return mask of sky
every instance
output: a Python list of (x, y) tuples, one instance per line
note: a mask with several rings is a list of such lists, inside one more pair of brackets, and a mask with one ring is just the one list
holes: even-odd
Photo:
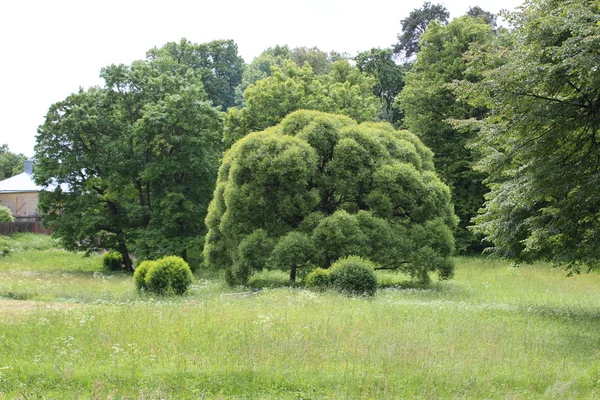
[[(401, 28), (400, 22), (414, 9), (422, 6), (423, 0), (394, 1), (388, 0), (355, 1), (351, 0), (297, 0), (293, 2), (278, 0), (223, 0), (219, 1), (163, 0), (2, 0), (0, 6), (0, 145), (7, 143), (10, 151), (33, 157), (36, 132), (51, 104), (62, 100), (79, 89), (102, 84), (99, 74), (102, 67), (112, 64), (129, 64), (135, 60), (144, 58), (147, 50), (185, 38), (198, 44), (220, 39), (233, 39), (237, 44), (239, 53), (248, 64), (265, 49), (278, 45), (316, 47), (325, 51), (345, 52), (353, 56), (368, 49), (389, 47), (395, 43)], [(520, 5), (523, 0), (430, 0), (445, 6), (450, 12), (451, 19), (462, 15), (473, 5), (495, 13), (502, 9), (511, 10)]]

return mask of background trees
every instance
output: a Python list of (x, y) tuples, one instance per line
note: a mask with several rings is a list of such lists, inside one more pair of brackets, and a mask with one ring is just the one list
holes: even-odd
[(481, 251), (484, 247), (480, 238), (473, 235), (467, 228), (484, 201), (485, 187), (482, 182), (485, 175), (472, 170), (475, 157), (472, 151), (465, 146), (474, 133), (467, 129), (459, 130), (452, 124), (451, 119), (481, 118), (484, 114), (485, 107), (481, 105), (471, 105), (457, 98), (451, 83), (456, 80), (478, 81), (482, 75), (467, 71), (466, 60), (462, 57), (472, 43), (484, 43), (492, 39), (494, 33), (492, 27), (481, 19), (475, 19), (469, 16), (464, 16), (454, 20), (445, 26), (436, 21), (430, 23), (420, 42), (421, 49), (411, 69), (406, 75), (406, 85), (397, 100), (397, 105), (405, 111), (404, 123), (409, 130), (421, 138), (427, 146), (433, 150), (436, 167), (441, 177), (451, 188), (456, 211), (460, 221), (456, 232), (457, 246), (460, 251)]
[(168, 54), (163, 54), (146, 61), (136, 61), (131, 66), (113, 65), (102, 69), (105, 87), (81, 91), (52, 106), (38, 132), (36, 151), (35, 176), (38, 183), (46, 186), (54, 180), (68, 185), (68, 192), (57, 191), (41, 194), (40, 207), (47, 215), (45, 220), (68, 248), (92, 250), (113, 249), (120, 251), (127, 266), (131, 267), (130, 252), (145, 258), (171, 254), (186, 255), (186, 250), (204, 233), (202, 223), (214, 184), (220, 149), (220, 115), (208, 100), (201, 79), (193, 69), (187, 68)]
[(3, 180), (12, 176), (18, 174), (22, 172), (24, 167), (24, 162), (27, 158), (22, 154), (17, 154), (10, 152), (8, 146), (4, 143), (0, 148), (0, 180)]
[(203, 253), (209, 267), (227, 269), (231, 281), (244, 282), (252, 272), (269, 266), (289, 270), (292, 282), (298, 270), (329, 266), (336, 260), (347, 255), (360, 255), (377, 263), (383, 268), (404, 270), (420, 281), (428, 281), (430, 272), (438, 271), (441, 277), (452, 276), (453, 265), (449, 258), (454, 248), (452, 232), (455, 222), (449, 191), (434, 172), (431, 152), (413, 135), (406, 131), (396, 131), (387, 123), (364, 123), (359, 125), (348, 117), (311, 111), (298, 111), (288, 115), (278, 126), (250, 134), (237, 142), (226, 154), (221, 165), (214, 195), (206, 221), (209, 228)]
[(382, 105), (381, 107), (380, 118), (391, 123), (395, 126), (399, 126), (403, 118), (403, 114), (399, 107), (394, 104), (396, 98), (403, 88), (405, 83), (404, 79), (405, 69), (402, 65), (398, 65), (393, 58), (393, 53), (391, 49), (378, 49), (374, 48), (368, 51), (359, 53), (355, 58), (357, 68), (362, 72), (376, 79), (373, 89), (374, 93), (381, 101)]
[(336, 61), (327, 75), (317, 75), (308, 64), (298, 67), (292, 60), (283, 60), (283, 67), (271, 67), (272, 75), (247, 87), (244, 93), (245, 106), (241, 109), (231, 108), (224, 117), (224, 141), (226, 149), (251, 131), (259, 131), (277, 124), (287, 115), (295, 110), (308, 109), (343, 114), (362, 122), (375, 119), (379, 109), (380, 103), (373, 93), (374, 79), (364, 74), (344, 60)]
[(438, 21), (440, 25), (445, 25), (448, 21), (450, 15), (447, 9), (441, 4), (435, 4), (425, 1), (422, 8), (414, 9), (407, 18), (401, 20), (401, 26), (402, 34), (398, 34), (398, 42), (394, 47), (394, 53), (402, 56), (407, 60), (419, 51), (419, 45), (420, 37), (426, 30), (430, 22), (434, 21)]
[(492, 243), (495, 252), (518, 261), (540, 259), (563, 263), (576, 272), (583, 266), (597, 267), (600, 256), (600, 197), (598, 193), (600, 154), (599, 139), (600, 115), (600, 76), (598, 72), (598, 49), (600, 45), (600, 10), (597, 2), (583, 1), (532, 0), (523, 10), (506, 16), (514, 28), (512, 32), (500, 35), (493, 45), (476, 50), (471, 64), (473, 73), (485, 73), (485, 79), (479, 83), (463, 83), (462, 95), (476, 107), (486, 107), (490, 111), (483, 122), (475, 125), (480, 129), (475, 145), (485, 156), (478, 167), (489, 176), (487, 183), (491, 190), (481, 216), (476, 218), (476, 230), (484, 234)]
[(200, 44), (194, 44), (183, 38), (179, 43), (171, 42), (158, 49), (154, 48), (147, 52), (147, 60), (155, 60), (161, 57), (168, 57), (179, 65), (178, 70), (184, 75), (189, 68), (193, 69), (201, 80), (208, 99), (212, 101), (214, 106), (219, 106), (224, 111), (235, 104), (235, 89), (241, 83), (245, 65), (244, 61), (238, 54), (237, 46), (233, 40), (217, 40)]

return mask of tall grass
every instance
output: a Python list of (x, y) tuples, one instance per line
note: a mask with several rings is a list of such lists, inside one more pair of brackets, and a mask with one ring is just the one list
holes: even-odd
[[(439, 282), (427, 289), (384, 289), (371, 299), (345, 297), (332, 293), (318, 294), (300, 289), (268, 288), (251, 295), (226, 295), (228, 290), (219, 280), (199, 279), (188, 296), (181, 298), (155, 298), (135, 293), (129, 275), (101, 272), (99, 258), (96, 271), (84, 263), (79, 273), (74, 266), (68, 276), (49, 265), (29, 268), (30, 262), (6, 264), (15, 254), (0, 261), (1, 285), (8, 279), (22, 293), (36, 293), (31, 299), (47, 299), (62, 305), (63, 299), (76, 299), (77, 307), (32, 307), (0, 314), (0, 398), (278, 398), (493, 398), (600, 398), (600, 276), (589, 274), (565, 278), (566, 273), (541, 264), (516, 268), (497, 260), (459, 258), (455, 281)], [(5, 286), (0, 286), (0, 296), (7, 298)], [(75, 295), (62, 295), (70, 288)]]

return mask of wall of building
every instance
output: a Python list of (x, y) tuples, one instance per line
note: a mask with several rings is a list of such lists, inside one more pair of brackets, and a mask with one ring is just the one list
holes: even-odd
[(25, 192), (23, 193), (0, 193), (0, 205), (8, 207), (12, 212), (14, 217), (36, 217), (38, 214), (38, 192)]

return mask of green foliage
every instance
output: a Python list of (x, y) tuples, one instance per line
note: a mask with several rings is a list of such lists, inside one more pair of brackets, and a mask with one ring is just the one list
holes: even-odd
[(0, 181), (23, 172), (24, 160), (25, 162), (26, 158), (23, 154), (17, 154), (9, 152), (8, 145), (4, 144), (0, 146)]
[(213, 105), (220, 107), (224, 111), (235, 104), (235, 88), (241, 83), (245, 65), (243, 60), (238, 54), (237, 44), (232, 40), (217, 40), (206, 43), (198, 44), (192, 43), (183, 37), (179, 43), (169, 42), (159, 49), (154, 48), (147, 52), (147, 60), (154, 60), (170, 57), (179, 64), (178, 68), (181, 75), (185, 75), (189, 68), (193, 69), (200, 78), (208, 99), (212, 101)]
[(394, 53), (399, 54), (408, 59), (419, 51), (420, 37), (426, 30), (430, 22), (437, 21), (443, 26), (448, 22), (449, 14), (448, 10), (442, 4), (432, 4), (426, 1), (421, 8), (417, 8), (412, 11), (409, 16), (401, 21), (402, 33), (398, 35), (398, 42), (394, 48)]
[(9, 255), (11, 251), (11, 248), (9, 243), (4, 236), (0, 236), (0, 257), (3, 257)]
[(123, 262), (123, 258), (121, 254), (113, 251), (114, 252), (109, 252), (103, 255), (102, 260), (103, 265), (106, 269), (116, 271), (122, 269), (124, 265)]
[(357, 68), (362, 72), (376, 79), (376, 83), (373, 88), (374, 93), (380, 100), (382, 104), (380, 114), (381, 119), (389, 122), (395, 126), (399, 126), (402, 121), (403, 115), (399, 107), (393, 103), (405, 84), (404, 80), (405, 70), (403, 66), (397, 64), (394, 60), (392, 49), (373, 49), (359, 53), (355, 58)]
[[(201, 76), (189, 65), (180, 63), (168, 50), (157, 51), (147, 60), (133, 62), (131, 66), (112, 65), (102, 69), (105, 87), (80, 91), (51, 106), (44, 124), (38, 128), (35, 177), (39, 184), (47, 186), (54, 182), (66, 183), (70, 191), (64, 192), (58, 189), (41, 193), (39, 208), (45, 215), (44, 220), (69, 250), (98, 251), (104, 249), (114, 249), (120, 252), (128, 269), (132, 269), (129, 252), (145, 260), (172, 254), (185, 256), (187, 249), (196, 245), (197, 239), (205, 231), (202, 223), (214, 185), (220, 152), (221, 119), (218, 110), (211, 105), (204, 90)], [(191, 63), (187, 55), (183, 60)]]
[(266, 268), (282, 269), (290, 272), (290, 280), (317, 265), (327, 268), (339, 258), (354, 255), (368, 258), (388, 269), (402, 270), (411, 274), (414, 279), (425, 280), (429, 273), (448, 269), (454, 246), (452, 231), (456, 223), (448, 189), (439, 179), (433, 169), (432, 154), (417, 137), (406, 131), (396, 131), (388, 123), (368, 123), (358, 124), (347, 117), (312, 111), (298, 111), (289, 115), (277, 126), (247, 135), (236, 143), (224, 156), (206, 221), (208, 229), (204, 250), (205, 265), (215, 269), (224, 268), (229, 283), (242, 283), (254, 272)]
[(305, 287), (308, 288), (318, 290), (324, 290), (328, 288), (331, 284), (331, 269), (325, 269), (318, 267), (309, 273), (306, 277), (304, 281)]
[(270, 267), (281, 270), (290, 270), (290, 282), (295, 283), (298, 269), (302, 269), (303, 272), (313, 266), (312, 262), (315, 252), (315, 245), (312, 238), (308, 234), (296, 231), (293, 231), (281, 237), (273, 249), (269, 261)]
[(156, 265), (157, 261), (147, 260), (142, 262), (135, 270), (133, 277), (134, 283), (138, 291), (148, 290), (148, 287), (146, 282), (146, 278), (148, 271)]
[(345, 294), (360, 296), (360, 295), (373, 296), (377, 289), (377, 279), (374, 270), (376, 265), (369, 260), (356, 256), (349, 256), (338, 260), (332, 264), (330, 276), (333, 287)]
[(184, 295), (193, 281), (193, 275), (187, 263), (182, 258), (175, 256), (167, 256), (153, 262), (146, 268), (144, 282), (148, 291), (158, 295)]
[(14, 222), (14, 218), (11, 211), (8, 207), (2, 206), (0, 206), (0, 222)]
[(600, 260), (600, 197), (598, 193), (600, 149), (597, 145), (600, 115), (598, 100), (600, 81), (597, 58), (600, 45), (600, 12), (597, 3), (581, 0), (566, 1), (546, 0), (532, 0), (521, 10), (505, 16), (514, 28), (511, 32), (502, 32), (494, 43), (477, 49), (470, 55), (472, 74), (484, 74), (485, 80), (476, 83), (462, 82), (461, 93), (473, 106), (490, 108), (490, 112), (484, 121), (474, 124), (480, 131), (472, 146), (485, 155), (477, 167), (489, 176), (487, 182), (490, 192), (481, 214), (475, 219), (477, 232), (484, 234), (493, 245), (494, 252), (517, 261), (547, 260), (566, 265), (577, 273), (582, 268), (597, 268)]
[(467, 146), (468, 140), (474, 136), (475, 130), (459, 129), (453, 124), (453, 120), (470, 118), (479, 119), (483, 117), (485, 108), (472, 106), (457, 98), (451, 83), (456, 80), (466, 79), (473, 82), (481, 79), (481, 75), (468, 72), (466, 62), (463, 55), (473, 43), (487, 43), (493, 36), (493, 28), (481, 20), (464, 15), (445, 26), (433, 21), (421, 38), (421, 50), (415, 63), (406, 76), (406, 84), (396, 103), (406, 112), (404, 121), (409, 130), (421, 138), (425, 144), (433, 150), (435, 163), (440, 176), (451, 189), (456, 212), (460, 222), (456, 231), (457, 247), (458, 252), (481, 252), (485, 246), (481, 242), (482, 237), (475, 235), (467, 229), (483, 202), (486, 189), (482, 181), (486, 175), (471, 169), (477, 157)]
[(243, 94), (247, 87), (255, 83), (260, 80), (271, 76), (276, 68), (283, 68), (286, 60), (291, 60), (300, 68), (308, 64), (314, 73), (318, 75), (326, 75), (333, 69), (333, 62), (337, 61), (334, 53), (328, 54), (315, 47), (311, 48), (299, 47), (290, 50), (287, 45), (281, 46), (277, 45), (264, 51), (257, 57), (245, 68), (240, 85), (236, 89), (236, 105), (240, 107), (244, 106), (245, 102), (243, 98)]
[(244, 108), (231, 108), (224, 117), (224, 142), (226, 149), (250, 132), (260, 131), (280, 123), (285, 116), (294, 111), (302, 109), (315, 110), (346, 115), (360, 122), (373, 120), (379, 109), (379, 101), (373, 94), (374, 78), (361, 73), (358, 69), (353, 67), (345, 59), (333, 63), (332, 70), (326, 75), (317, 75), (307, 63), (300, 67), (290, 60), (284, 60), (281, 67), (271, 67), (272, 75), (248, 86), (244, 92)]

